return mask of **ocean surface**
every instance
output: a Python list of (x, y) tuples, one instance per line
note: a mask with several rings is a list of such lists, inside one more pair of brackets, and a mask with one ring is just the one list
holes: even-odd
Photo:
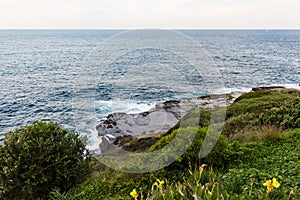
[[(300, 80), (300, 30), (179, 30), (175, 33), (193, 42), (196, 46), (201, 48), (201, 59), (207, 59), (207, 63), (218, 76), (211, 76), (212, 80), (222, 80), (222, 84), (217, 85), (213, 90), (201, 89), (205, 84), (204, 76), (196, 72), (193, 63), (181, 56), (164, 48), (164, 40), (159, 41), (160, 46), (156, 48), (145, 44), (145, 48), (135, 48), (137, 43), (142, 42), (151, 36), (150, 32), (144, 31), (147, 36), (135, 40), (136, 34), (122, 36), (123, 30), (0, 30), (0, 140), (4, 133), (26, 124), (30, 124), (39, 119), (47, 121), (51, 119), (70, 130), (77, 130), (90, 137), (90, 149), (97, 148), (99, 140), (95, 126), (111, 112), (136, 112), (145, 111), (153, 107), (156, 103), (169, 100), (206, 95), (210, 93), (237, 91), (250, 91), (251, 87), (278, 85), (299, 88)], [(132, 45), (132, 50), (115, 58), (105, 67), (99, 65), (99, 75), (96, 68), (90, 69), (92, 55), (96, 53), (101, 61), (107, 59), (107, 55), (114, 55), (114, 52), (122, 49), (122, 45), (100, 45), (104, 42), (117, 36), (128, 46)], [(180, 40), (173, 43), (182, 45), (181, 51), (188, 53), (193, 50), (193, 45), (183, 45), (184, 41)]]

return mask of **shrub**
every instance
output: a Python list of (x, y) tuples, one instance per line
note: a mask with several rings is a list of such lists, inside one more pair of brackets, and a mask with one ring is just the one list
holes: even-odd
[(256, 121), (254, 115), (251, 113), (246, 113), (238, 116), (235, 116), (228, 119), (224, 125), (222, 132), (222, 134), (226, 136), (227, 137), (231, 137), (239, 132), (248, 126), (254, 125)]
[(278, 92), (276, 91), (269, 90), (265, 91), (260, 91), (248, 92), (243, 94), (237, 98), (234, 102), (236, 102), (247, 99), (251, 99), (260, 98), (267, 95), (273, 95), (275, 91), (276, 94)]
[(260, 91), (256, 92), (252, 92), (244, 94), (237, 99), (232, 105), (228, 106), (226, 113), (227, 120), (221, 133), (230, 138), (236, 134), (245, 132), (249, 131), (255, 132), (256, 127), (265, 126), (272, 127), (270, 126), (275, 126), (282, 129), (296, 128), (300, 127), (300, 101), (299, 97), (300, 93), (296, 91), (285, 92), (271, 91)]
[(48, 197), (49, 193), (54, 189), (58, 189), (63, 193), (84, 179), (90, 171), (90, 158), (88, 150), (86, 148), (86, 138), (81, 138), (78, 133), (74, 133), (59, 127), (57, 123), (37, 121), (36, 124), (24, 126), (20, 129), (6, 133), (5, 138), (4, 145), (0, 145), (0, 189), (0, 199), (34, 199), (39, 198), (43, 199)]
[(211, 117), (211, 112), (208, 112), (210, 111), (199, 109), (201, 110), (193, 110), (189, 112), (173, 127), (167, 131), (164, 135), (168, 135), (172, 133), (175, 130), (179, 128), (185, 128), (189, 126), (197, 126), (202, 128), (203, 127), (207, 127), (210, 125)]
[[(163, 137), (155, 144), (150, 148), (150, 151), (154, 151), (160, 149), (171, 142), (175, 137), (178, 133), (189, 136), (196, 132), (196, 135), (191, 145), (188, 147), (186, 152), (182, 155), (180, 159), (177, 160), (176, 167), (188, 168), (190, 164), (193, 165), (198, 165), (200, 161), (199, 158), (199, 151), (207, 133), (208, 128), (188, 127), (186, 128), (182, 128), (175, 130), (169, 135)], [(211, 151), (205, 158), (201, 159), (201, 163), (206, 163), (216, 167), (224, 166), (225, 162), (226, 155), (228, 150), (228, 144), (224, 136), (220, 135), (216, 144)], [(184, 140), (179, 140), (176, 144), (180, 146), (184, 146)], [(209, 134), (215, 135), (216, 133), (216, 137), (211, 137), (217, 139), (219, 133), (213, 131)], [(165, 150), (168, 152), (168, 149)], [(213, 141), (208, 141), (211, 142)]]
[(245, 143), (257, 141), (266, 141), (280, 139), (284, 139), (284, 138), (289, 136), (289, 132), (285, 131), (283, 131), (279, 128), (275, 126), (262, 126), (258, 127), (255, 127), (249, 130), (246, 129), (234, 135), (233, 136), (230, 140), (233, 141), (238, 141), (242, 143)]
[(239, 116), (237, 115), (248, 113), (252, 113), (258, 116), (259, 114), (264, 112), (275, 107), (281, 107), (286, 101), (296, 98), (294, 97), (299, 97), (299, 92), (293, 92), (289, 93), (274, 91), (268, 91), (264, 92), (252, 92), (244, 94), (237, 99), (232, 105), (228, 106), (227, 111), (227, 119), (234, 116)]
[[(150, 186), (149, 186), (155, 179), (155, 174), (158, 172), (136, 174), (134, 173), (127, 173), (112, 169), (107, 168), (104, 170), (98, 171), (94, 171), (93, 175), (81, 184), (71, 189), (65, 196), (79, 196), (81, 200), (92, 200), (115, 199), (121, 200), (125, 199), (129, 199), (130, 195), (131, 188), (135, 187), (139, 190), (145, 192), (149, 190)], [(53, 196), (55, 197), (55, 193)]]
[(269, 110), (263, 113), (259, 116), (259, 123), (264, 124), (270, 125), (270, 124), (285, 128), (285, 129), (290, 128), (300, 128), (300, 96), (299, 98), (295, 98), (291, 100), (286, 102), (279, 107), (272, 108)]

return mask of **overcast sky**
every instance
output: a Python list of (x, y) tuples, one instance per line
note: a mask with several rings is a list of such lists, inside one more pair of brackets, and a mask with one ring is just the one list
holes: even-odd
[(83, 28), (118, 28), (122, 29), (135, 28), (188, 28), (201, 29), (224, 28), (261, 28), (265, 29), (280, 28), (300, 28), (300, 0), (0, 0), (0, 28)]

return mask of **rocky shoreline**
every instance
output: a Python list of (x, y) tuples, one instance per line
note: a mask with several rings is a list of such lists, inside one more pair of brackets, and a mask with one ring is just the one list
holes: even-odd
[(101, 138), (102, 142), (99, 146), (102, 153), (106, 152), (114, 148), (114, 145), (121, 146), (127, 151), (126, 146), (129, 146), (133, 140), (138, 140), (138, 143), (148, 142), (153, 142), (153, 143), (177, 124), (183, 116), (192, 110), (201, 109), (210, 110), (216, 107), (223, 107), (229, 105), (238, 97), (243, 93), (241, 92), (235, 92), (230, 94), (212, 95), (193, 98), (183, 99), (180, 101), (167, 101), (156, 105), (155, 108), (145, 112), (134, 114), (129, 114), (122, 112), (109, 114), (106, 119), (102, 121), (96, 127), (98, 134)]
[[(167, 101), (156, 105), (155, 108), (145, 112), (134, 114), (129, 114), (122, 112), (109, 114), (105, 120), (102, 120), (96, 128), (98, 132), (98, 136), (103, 140), (99, 146), (102, 153), (104, 153), (116, 147), (114, 145), (121, 146), (125, 150), (142, 151), (142, 147), (145, 142), (148, 144), (154, 143), (163, 135), (175, 126), (181, 119), (185, 115), (190, 111), (202, 109), (207, 110), (211, 110), (217, 107), (225, 107), (233, 103), (238, 97), (244, 93), (244, 92), (237, 91), (232, 93), (211, 95), (194, 98), (187, 98), (180, 101)], [(276, 90), (280, 91), (291, 90), (287, 88), (279, 86), (274, 86), (270, 87), (264, 87), (252, 88), (252, 91), (259, 91)], [(136, 147), (132, 148), (132, 144), (141, 144)]]

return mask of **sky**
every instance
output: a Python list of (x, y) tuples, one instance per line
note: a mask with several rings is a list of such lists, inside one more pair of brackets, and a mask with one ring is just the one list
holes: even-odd
[(300, 29), (300, 0), (0, 0), (0, 29), (7, 29), (95, 29), (125, 29), (148, 28), (189, 29), (296, 29)]

